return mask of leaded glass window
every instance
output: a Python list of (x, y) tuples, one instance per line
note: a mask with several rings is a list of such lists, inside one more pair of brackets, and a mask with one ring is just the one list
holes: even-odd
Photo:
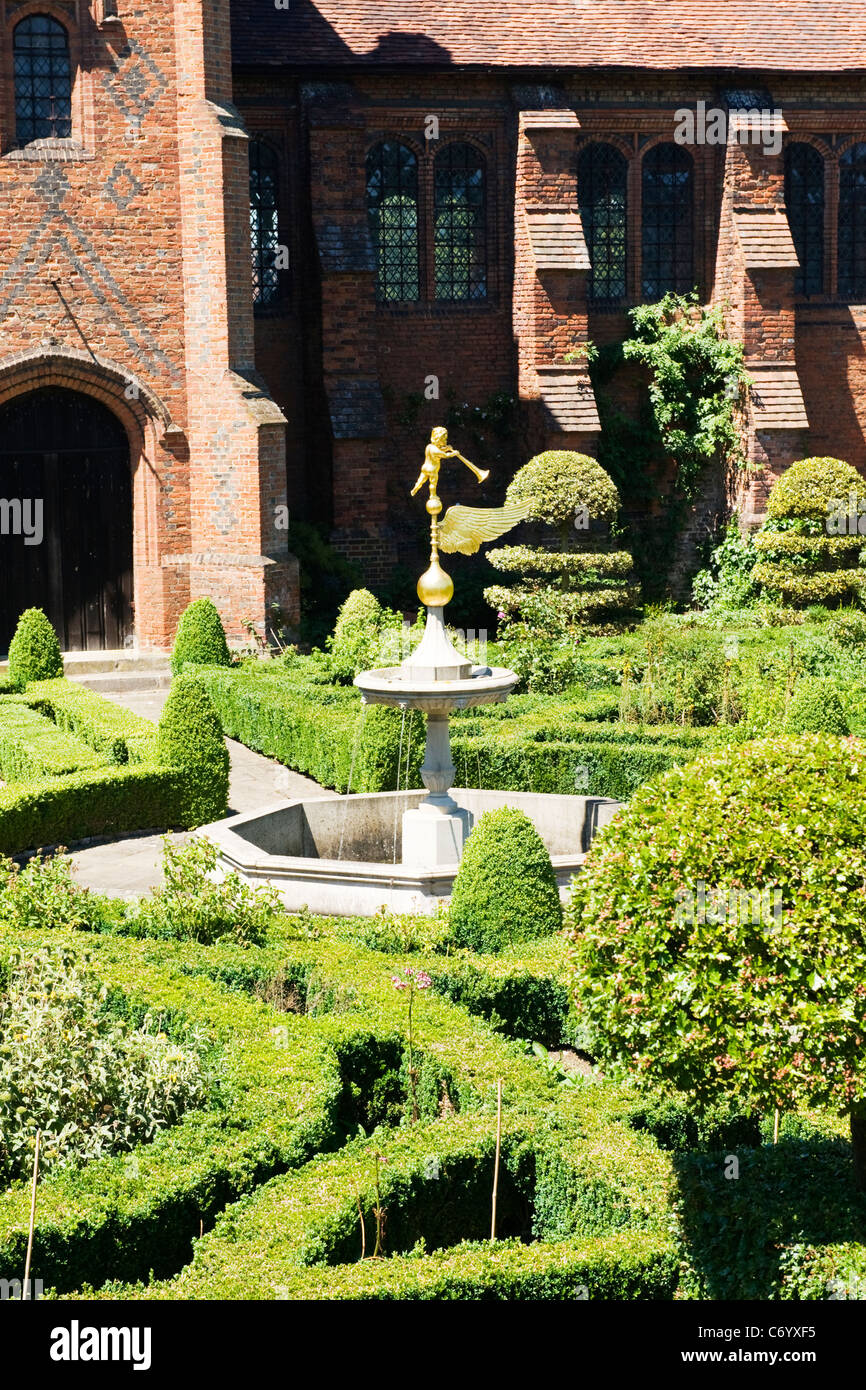
[(376, 256), (377, 280), (377, 299), (386, 303), (418, 301), (420, 288), (418, 222), (418, 160), (411, 149), (395, 140), (384, 140), (369, 150), (366, 163), (368, 218)]
[(838, 295), (848, 302), (866, 302), (866, 143), (858, 143), (845, 150), (839, 162), (838, 257)]
[(15, 27), (13, 45), (16, 127), (16, 140), (20, 146), (38, 139), (70, 137), (72, 80), (67, 31), (62, 24), (50, 16), (37, 14), (25, 18)]
[(581, 152), (578, 163), (578, 202), (591, 265), (589, 284), (589, 299), (595, 303), (615, 303), (621, 301), (627, 294), (627, 161), (615, 147), (601, 143), (592, 143)]
[(798, 142), (787, 145), (785, 153), (785, 199), (790, 227), (801, 268), (795, 273), (795, 292), (804, 295), (821, 294), (824, 282), (824, 219), (825, 203), (824, 180), (824, 161), (819, 151), (810, 144)]
[(253, 295), (255, 306), (266, 306), (273, 303), (280, 297), (280, 273), (276, 266), (279, 244), (278, 178), (278, 158), (275, 150), (262, 139), (250, 139), (249, 150), (250, 182), (250, 213)]
[(435, 296), (436, 300), (477, 301), (487, 297), (487, 245), (485, 163), (483, 156), (470, 144), (453, 142), (437, 153), (434, 164), (434, 234)]
[(683, 147), (673, 143), (663, 143), (653, 147), (644, 158), (642, 169), (642, 295), (645, 300), (656, 301), (669, 292), (686, 293), (694, 289), (693, 166), (691, 157)]

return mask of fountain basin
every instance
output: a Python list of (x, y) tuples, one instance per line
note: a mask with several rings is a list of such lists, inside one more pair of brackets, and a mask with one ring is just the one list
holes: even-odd
[[(306, 907), (318, 914), (341, 916), (371, 916), (384, 907), (392, 912), (431, 915), (449, 898), (459, 863), (402, 864), (403, 813), (417, 811), (428, 794), (423, 789), (282, 802), (205, 826), (194, 832), (216, 843), (222, 871), (235, 870), (249, 885), (275, 887), (290, 912)], [(581, 867), (593, 835), (610, 821), (622, 803), (610, 799), (538, 793), (453, 788), (449, 794), (471, 827), (483, 812), (505, 806), (521, 809), (530, 817), (550, 854), (561, 896), (565, 896), (572, 877)]]
[(471, 673), (466, 678), (425, 680), (415, 678), (405, 665), (365, 671), (355, 678), (354, 684), (361, 689), (365, 702), (371, 704), (384, 704), (392, 707), (417, 709), (428, 715), (446, 717), (456, 710), (503, 701), (518, 680), (515, 673), (505, 668), (480, 666), (471, 668)]

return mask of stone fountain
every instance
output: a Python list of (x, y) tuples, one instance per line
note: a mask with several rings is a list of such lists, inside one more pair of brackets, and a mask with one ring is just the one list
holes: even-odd
[(448, 721), (455, 711), (504, 700), (517, 682), (517, 674), (505, 668), (471, 664), (454, 646), (447, 633), (444, 609), (453, 596), (453, 582), (440, 565), (439, 550), (474, 554), (483, 542), (497, 538), (527, 516), (523, 505), (488, 509), (451, 506), (440, 524), (439, 471), (444, 460), (458, 458), (482, 481), (488, 476), (448, 445), (446, 430), (434, 428), (412, 496), (426, 484), (431, 533), (430, 563), (416, 589), (427, 614), (423, 640), (401, 665), (363, 671), (354, 679), (365, 703), (424, 712), (427, 730), (422, 779), (426, 790), (300, 799), (224, 820), (195, 832), (217, 842), (222, 868), (236, 870), (247, 882), (276, 886), (290, 911), (307, 906), (315, 912), (337, 915), (371, 915), (383, 907), (396, 912), (432, 913), (449, 896), (466, 840), (477, 817), (487, 810), (509, 805), (526, 811), (547, 846), (562, 892), (580, 866), (594, 832), (609, 821), (620, 803), (604, 798), (455, 788)]

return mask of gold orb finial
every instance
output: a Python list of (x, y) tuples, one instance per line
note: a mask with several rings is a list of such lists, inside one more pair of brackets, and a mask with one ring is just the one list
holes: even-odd
[(420, 602), (426, 607), (443, 607), (453, 599), (454, 588), (453, 581), (436, 559), (430, 565), (428, 569), (420, 578), (417, 585), (417, 591)]

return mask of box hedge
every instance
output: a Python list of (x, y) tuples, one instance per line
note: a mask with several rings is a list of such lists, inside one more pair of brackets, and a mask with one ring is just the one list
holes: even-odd
[[(27, 849), (140, 830), (196, 826), (226, 813), (227, 768), (201, 762), (202, 738), (190, 727), (178, 736), (184, 761), (157, 758), (157, 730), (150, 722), (63, 678), (30, 683), (25, 693), (0, 698), (0, 773), (10, 785), (0, 788), (0, 852), (13, 855)], [(197, 755), (196, 767), (190, 766), (190, 748)], [(223, 764), (228, 761), (220, 735)]]
[[(627, 799), (641, 783), (673, 766), (692, 760), (702, 749), (731, 737), (730, 729), (604, 724), (594, 704), (583, 719), (569, 701), (518, 695), (506, 704), (455, 716), (451, 726), (451, 743), (457, 784), (492, 789), (576, 793)], [(359, 695), (349, 687), (313, 684), (272, 662), (234, 670), (194, 667), (218, 711), (225, 734), (338, 791), (347, 791), (354, 754), (353, 792), (374, 792), (396, 789), (399, 763), (401, 786), (419, 786), (424, 747), (422, 715), (407, 716), (404, 726), (400, 712), (377, 706), (367, 710), (363, 723)], [(612, 709), (609, 695), (600, 700), (605, 711)]]
[[(671, 1297), (676, 1276), (676, 1251), (666, 1229), (671, 1165), (651, 1139), (628, 1126), (628, 1098), (610, 1083), (563, 1087), (548, 1070), (434, 989), (416, 1003), (416, 1042), (421, 1123), (377, 1128), (375, 1138), (346, 1141), (356, 1130), (358, 1095), (368, 1096), (382, 1067), (393, 1068), (405, 1045), (405, 999), (392, 987), (393, 958), (330, 939), (301, 939), (290, 924), (265, 947), (203, 946), (99, 935), (89, 938), (95, 969), (131, 1013), (148, 1008), (206, 1030), (221, 1057), (221, 1099), (208, 1111), (188, 1113), (175, 1127), (128, 1154), (50, 1176), (40, 1187), (33, 1266), (36, 1275), (62, 1292), (122, 1279), (126, 1297), (407, 1297), (410, 1273), (394, 1260), (333, 1269), (327, 1263), (356, 1258), (359, 1228), (354, 1180), (370, 1232), (374, 1229), (372, 1152), (384, 1154), (383, 1200), (389, 1205), (390, 1254), (409, 1249), (426, 1230), (430, 1245), (486, 1232), (498, 1078), (503, 1078), (503, 1232), (532, 1234), (534, 1245), (505, 1241), (492, 1252), (461, 1244), (438, 1255), (433, 1266), (414, 1260), (429, 1289), (476, 1289), (478, 1298), (516, 1296), (514, 1290), (588, 1284), (591, 1297)], [(17, 1275), (26, 1243), (29, 1191), (21, 1182), (0, 1195), (0, 1277)], [(292, 981), (304, 1012), (278, 1012), (248, 990), (279, 973)], [(450, 1181), (464, 1207), (451, 1222), (436, 1197)], [(0, 929), (0, 959), (5, 943), (44, 940), (44, 933)], [(527, 1203), (536, 1207), (536, 1229), (524, 1232)], [(81, 944), (81, 936), (57, 929), (51, 939)], [(514, 959), (492, 965), (498, 975), (516, 971)], [(142, 1292), (134, 1287), (152, 1271), (156, 1282)], [(429, 1180), (431, 1156), (444, 1186)], [(559, 1151), (564, 1169), (541, 1157)], [(200, 1223), (215, 1230), (194, 1242)]]
[(187, 662), (228, 666), (231, 660), (221, 617), (216, 607), (210, 598), (203, 597), (192, 601), (182, 613), (175, 636), (171, 656), (171, 670), (173, 675), (179, 675)]
[(228, 804), (229, 774), (229, 756), (218, 715), (202, 682), (193, 674), (182, 673), (174, 681), (159, 722), (154, 757), (162, 766), (183, 769), (185, 793), (181, 824), (190, 827), (209, 823), (225, 816)]
[(481, 952), (496, 952), (519, 941), (551, 935), (562, 927), (562, 912), (557, 884), (549, 853), (528, 816), (515, 808), (503, 807), (482, 814), (468, 838), (451, 893), (450, 921), (456, 944)]
[(9, 681), (17, 688), (22, 689), (30, 682), (63, 676), (63, 663), (57, 634), (43, 610), (39, 608), (29, 608), (21, 614), (9, 647), (8, 660)]
[(66, 679), (33, 682), (27, 687), (25, 699), (32, 708), (52, 719), (58, 728), (76, 736), (113, 764), (153, 762), (153, 748), (156, 730), (151, 722), (102, 697), (97, 693)]
[(72, 734), (66, 733), (53, 722), (18, 700), (0, 699), (0, 775), (8, 783), (60, 776), (64, 774), (107, 766), (108, 760)]

